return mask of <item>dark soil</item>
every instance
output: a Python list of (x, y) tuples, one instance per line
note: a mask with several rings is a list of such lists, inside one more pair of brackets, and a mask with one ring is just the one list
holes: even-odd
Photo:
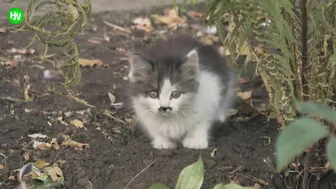
[[(0, 188), (14, 188), (19, 183), (7, 178), (29, 161), (40, 159), (49, 162), (59, 161), (65, 177), (65, 188), (74, 189), (83, 189), (91, 182), (94, 188), (101, 189), (120, 189), (125, 187), (138, 173), (155, 160), (155, 163), (133, 180), (128, 188), (137, 189), (148, 188), (153, 182), (159, 182), (173, 188), (180, 172), (185, 166), (197, 161), (200, 151), (182, 148), (174, 150), (156, 150), (151, 147), (149, 139), (138, 128), (122, 123), (103, 114), (106, 109), (114, 112), (113, 116), (124, 121), (131, 119), (131, 114), (126, 107), (119, 109), (111, 107), (108, 92), (114, 93), (117, 102), (127, 102), (124, 91), (127, 61), (124, 52), (119, 49), (131, 50), (147, 44), (160, 37), (173, 34), (164, 26), (153, 25), (155, 29), (150, 34), (135, 30), (130, 34), (119, 32), (108, 27), (103, 21), (107, 21), (123, 27), (130, 27), (132, 19), (147, 12), (108, 12), (92, 16), (91, 23), (87, 31), (80, 35), (77, 40), (82, 58), (101, 59), (105, 65), (101, 67), (82, 68), (82, 79), (80, 84), (74, 88), (77, 95), (96, 107), (82, 114), (75, 111), (89, 109), (69, 97), (58, 83), (63, 81), (63, 76), (56, 76), (47, 80), (43, 75), (44, 69), (57, 70), (49, 63), (38, 63), (39, 56), (43, 54), (43, 49), (40, 44), (33, 47), (38, 54), (28, 55), (22, 55), (22, 59), (14, 69), (0, 64), (0, 97), (9, 97), (23, 100), (24, 83), (29, 82), (31, 86), (29, 94), (36, 96), (32, 102), (26, 102), (0, 99), (0, 152), (6, 156), (6, 162), (0, 155), (0, 163), (6, 166), (0, 172)], [(221, 182), (229, 183), (232, 179), (244, 186), (253, 186), (256, 182), (264, 188), (271, 188), (270, 178), (273, 172), (264, 161), (265, 157), (273, 159), (274, 139), (278, 132), (278, 125), (276, 121), (268, 121), (267, 117), (260, 115), (254, 116), (249, 103), (259, 104), (267, 103), (267, 94), (260, 79), (249, 77), (255, 70), (249, 69), (246, 78), (248, 82), (239, 86), (243, 90), (253, 90), (252, 98), (246, 102), (238, 99), (234, 108), (238, 110), (237, 114), (231, 116), (227, 123), (214, 129), (214, 136), (210, 147), (202, 152), (206, 170), (203, 188), (208, 189)], [(59, 150), (35, 150), (32, 146), (32, 139), (27, 134), (41, 133), (48, 136), (48, 139), (36, 139), (42, 141), (49, 141), (61, 134), (70, 135), (73, 140), (84, 143), (89, 143), (90, 148), (79, 151), (72, 148), (63, 148)], [(31, 35), (20, 33), (8, 33), (0, 35), (1, 59), (11, 60), (16, 53), (6, 52), (12, 48), (18, 49), (28, 44)], [(68, 123), (76, 118), (84, 122), (85, 128), (77, 128), (71, 125), (67, 126), (55, 120), (59, 115), (63, 115), (64, 121)], [(180, 28), (176, 32), (196, 35), (197, 30), (193, 30), (188, 27)], [(200, 21), (189, 18), (187, 22), (192, 22), (202, 26)], [(110, 39), (109, 43), (103, 40), (105, 30)], [(28, 151), (30, 155), (29, 160), (25, 160), (23, 154)], [(100, 44), (89, 42), (88, 39), (99, 40)], [(76, 112), (67, 117), (64, 112)], [(211, 152), (217, 149), (215, 156), (211, 158)], [(161, 35), (159, 31), (169, 31)]]

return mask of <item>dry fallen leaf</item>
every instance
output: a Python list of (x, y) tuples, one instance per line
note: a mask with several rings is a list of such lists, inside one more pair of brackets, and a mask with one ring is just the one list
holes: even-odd
[(59, 178), (56, 172), (53, 167), (45, 167), (43, 170), (43, 172), (49, 176), (50, 176), (51, 180), (54, 182), (58, 181), (59, 179)]
[(260, 185), (261, 184), (255, 183), (253, 187), (256, 189), (261, 189), (263, 187)]
[(25, 88), (24, 91), (24, 100), (26, 100), (26, 101), (30, 99), (29, 95), (30, 85), (29, 83)]
[(84, 147), (85, 148), (89, 148), (89, 144), (85, 143), (81, 143), (71, 140), (67, 140), (63, 142), (62, 145), (62, 146), (71, 147), (72, 147), (76, 150), (82, 151)]
[(34, 149), (45, 150), (49, 149), (53, 146), (49, 143), (36, 141), (36, 139), (33, 143), (33, 147)]
[(139, 17), (137, 18), (136, 18), (133, 20), (133, 24), (135, 24), (135, 28), (141, 30), (143, 30), (147, 32), (149, 32), (154, 28), (152, 28), (150, 19), (146, 17)]
[(75, 119), (71, 121), (71, 124), (78, 128), (83, 128), (84, 126), (83, 122), (77, 119)]
[(214, 44), (213, 40), (210, 40), (212, 39), (207, 36), (202, 36), (199, 40), (202, 44), (207, 45), (213, 45)]
[(30, 157), (29, 155), (29, 151), (25, 151), (23, 155), (25, 161), (28, 161)]
[(34, 164), (35, 167), (39, 169), (46, 167), (50, 165), (50, 163), (44, 161), (39, 159), (40, 160), (37, 160)]
[(190, 17), (195, 18), (201, 18), (203, 15), (204, 14), (199, 12), (192, 10), (187, 13)]
[(109, 100), (110, 98), (111, 104), (112, 104), (116, 102), (116, 98), (113, 94), (109, 92), (108, 94)]
[(88, 43), (89, 42), (93, 44), (100, 44), (102, 43), (98, 40), (92, 39), (88, 39)]
[(240, 183), (238, 179), (235, 179), (230, 181), (231, 184), (235, 184), (240, 185)]
[(46, 135), (39, 133), (35, 133), (33, 134), (28, 134), (29, 137), (34, 139), (39, 138), (47, 138), (47, 135)]
[(252, 92), (253, 91), (248, 91), (244, 92), (237, 92), (237, 96), (238, 96), (244, 100), (246, 100), (250, 98), (251, 98)]
[(110, 38), (107, 34), (106, 30), (104, 27), (104, 32), (103, 36), (105, 41), (110, 42)]
[(0, 170), (4, 168), (4, 165), (0, 164)]
[(240, 84), (244, 84), (249, 83), (249, 81), (241, 77), (241, 79), (240, 77), (238, 83)]
[(5, 27), (1, 27), (0, 29), (0, 33), (6, 33), (7, 32), (7, 28)]
[(215, 155), (217, 151), (217, 148), (215, 148), (210, 154), (212, 158), (215, 158)]
[(80, 66), (84, 67), (88, 67), (99, 66), (103, 65), (103, 62), (101, 60), (97, 59), (92, 59), (94, 60), (89, 59), (85, 59), (81, 58), (77, 61), (79, 61)]
[(65, 140), (60, 144), (57, 143), (58, 139), (56, 138), (54, 138), (50, 141), (52, 142), (40, 142), (35, 140), (33, 144), (34, 149), (44, 150), (48, 150), (53, 148), (54, 149), (59, 150), (61, 146), (67, 147), (71, 147), (75, 149), (75, 150), (79, 150), (82, 151), (84, 147), (85, 148), (89, 148), (89, 144), (76, 142), (76, 141), (71, 140), (69, 136), (67, 135), (62, 135), (62, 138)]
[(168, 25), (168, 27), (172, 29), (172, 30), (176, 30), (180, 24), (184, 23), (185, 21), (186, 20), (178, 16), (176, 10), (174, 9), (165, 9), (164, 11), (164, 15), (160, 15), (156, 14), (151, 15), (152, 18), (154, 19), (155, 23), (160, 24), (160, 23)]
[(236, 109), (231, 108), (230, 110), (229, 108), (228, 114), (229, 112), (229, 116), (233, 116), (237, 114), (238, 112), (238, 110)]
[(218, 52), (223, 56), (227, 56), (231, 55), (231, 53), (229, 49), (224, 47), (225, 46), (222, 46), (218, 47)]
[(247, 42), (244, 42), (244, 43), (240, 50), (239, 54), (242, 55), (249, 55), (250, 53), (250, 51), (249, 46)]

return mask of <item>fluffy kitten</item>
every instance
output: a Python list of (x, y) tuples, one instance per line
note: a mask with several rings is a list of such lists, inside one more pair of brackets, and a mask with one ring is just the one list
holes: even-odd
[(235, 83), (235, 75), (227, 66), (226, 60), (218, 54), (214, 48), (200, 44), (196, 39), (183, 36), (157, 42), (152, 47), (133, 53), (130, 63), (129, 77), (132, 103), (138, 120), (148, 133), (152, 139), (152, 144), (154, 148), (161, 149), (175, 148), (178, 140), (182, 141), (184, 147), (188, 148), (201, 149), (208, 147), (209, 130), (213, 122), (217, 121), (224, 122), (227, 115), (227, 111), (231, 105), (233, 100)]

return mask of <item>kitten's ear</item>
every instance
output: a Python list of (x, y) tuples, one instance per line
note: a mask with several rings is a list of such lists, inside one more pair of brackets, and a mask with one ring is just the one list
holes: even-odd
[(152, 68), (151, 64), (140, 55), (137, 53), (130, 53), (130, 62), (129, 60), (130, 65), (129, 65), (130, 67), (128, 76), (130, 80), (131, 81), (135, 81), (144, 78)]
[(196, 49), (193, 49), (187, 54), (184, 60), (182, 67), (185, 71), (186, 73), (194, 75), (198, 72), (199, 60), (198, 53)]

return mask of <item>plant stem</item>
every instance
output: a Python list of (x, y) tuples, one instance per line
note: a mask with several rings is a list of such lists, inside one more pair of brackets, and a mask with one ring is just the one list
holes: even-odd
[(303, 98), (302, 100), (306, 99), (306, 98), (308, 94), (308, 83), (304, 76), (305, 72), (306, 74), (308, 70), (308, 28), (308, 22), (307, 9), (306, 4), (307, 6), (307, 0), (301, 0), (300, 2), (301, 22), (301, 57), (302, 69), (301, 78), (303, 90), (302, 92), (303, 94)]

